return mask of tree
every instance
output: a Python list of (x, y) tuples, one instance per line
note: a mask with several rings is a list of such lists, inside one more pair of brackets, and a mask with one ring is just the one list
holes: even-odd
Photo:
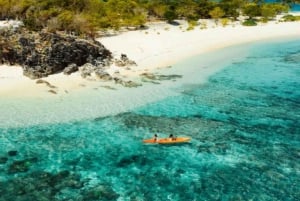
[(281, 4), (277, 4), (273, 3), (274, 4), (263, 4), (261, 7), (261, 16), (262, 16), (264, 21), (268, 21), (268, 20), (273, 18), (278, 14), (280, 14), (284, 12), (288, 12), (289, 8), (288, 5)]
[(145, 6), (146, 10), (147, 8), (148, 14), (148, 15), (156, 17), (161, 19), (165, 16), (164, 15), (168, 9), (168, 6), (164, 4), (161, 4), (154, 0), (154, 1), (147, 2)]
[(214, 19), (216, 24), (217, 24), (219, 19), (225, 15), (224, 11), (219, 7), (215, 7), (214, 9), (209, 12), (209, 15)]
[(225, 13), (225, 16), (228, 17), (233, 17), (235, 21), (240, 14), (240, 11), (244, 4), (245, 4), (245, 0), (222, 0), (219, 5)]
[(276, 11), (273, 5), (271, 4), (265, 4), (261, 6), (261, 15), (263, 19), (263, 21), (268, 21), (270, 19), (274, 18), (276, 15)]
[(66, 10), (62, 12), (57, 16), (57, 20), (58, 19), (60, 25), (60, 29), (63, 30), (68, 31), (72, 31), (73, 29), (72, 25), (74, 17), (74, 13), (72, 11)]
[(164, 14), (164, 18), (170, 23), (172, 23), (177, 17), (177, 16), (176, 12), (172, 9), (168, 9)]
[(93, 16), (82, 14), (78, 14), (74, 16), (72, 24), (74, 28), (75, 33), (78, 35), (84, 35), (93, 38), (97, 35), (98, 28), (98, 24), (97, 19), (92, 17)]
[(207, 0), (199, 0), (198, 2), (197, 0), (198, 7), (197, 11), (199, 18), (208, 18), (210, 17), (209, 12), (215, 7), (215, 3), (213, 1)]
[(260, 9), (259, 5), (258, 5), (255, 3), (249, 3), (245, 4), (242, 10), (244, 15), (248, 16), (250, 20), (251, 19), (254, 17), (260, 16)]
[(112, 24), (115, 28), (119, 28), (121, 26), (131, 26), (136, 25), (137, 22), (139, 22), (141, 26), (145, 21), (146, 19), (142, 9), (140, 9), (135, 1), (131, 0), (111, 0), (106, 3), (106, 13), (108, 18), (112, 20)]
[(272, 4), (275, 10), (276, 14), (287, 13), (288, 12), (290, 8), (289, 8), (288, 4)]
[(188, 20), (196, 20), (198, 18), (197, 9), (198, 11), (198, 6), (196, 2), (192, 0), (187, 0), (177, 3), (179, 4), (175, 9), (176, 15), (180, 17), (186, 18)]
[(8, 18), (9, 16), (9, 12), (10, 8), (11, 4), (10, 6), (10, 1), (4, 0), (0, 0), (0, 18), (3, 19)]

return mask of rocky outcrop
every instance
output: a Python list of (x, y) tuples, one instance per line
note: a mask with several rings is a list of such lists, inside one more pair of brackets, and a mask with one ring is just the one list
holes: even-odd
[(56, 87), (52, 85), (48, 82), (44, 80), (39, 79), (35, 82), (38, 84), (44, 84), (50, 88), (53, 88), (51, 89), (55, 88), (56, 88)]
[(164, 75), (149, 73), (144, 73), (140, 74), (141, 77), (143, 82), (148, 82), (156, 84), (159, 84), (161, 80), (162, 81), (171, 80), (176, 81), (178, 79), (182, 78), (182, 75), (177, 75), (173, 74), (169, 75)]
[(69, 75), (73, 73), (74, 72), (78, 71), (78, 66), (76, 64), (72, 63), (73, 64), (69, 64), (63, 71), (64, 74)]
[(125, 87), (134, 88), (141, 86), (142, 86), (141, 84), (134, 82), (130, 80), (129, 81), (123, 80), (120, 78), (117, 77), (113, 78), (113, 79), (117, 85), (118, 84), (119, 84)]
[(137, 65), (135, 61), (134, 63), (134, 61), (129, 59), (126, 54), (121, 54), (120, 59), (114, 59), (116, 60), (114, 62), (116, 66), (120, 67), (131, 66), (135, 66)]
[(96, 70), (95, 73), (96, 78), (97, 78), (101, 80), (108, 81), (113, 79), (111, 75), (105, 71), (104, 71), (100, 69)]
[(45, 77), (51, 74), (63, 71), (65, 74), (69, 74), (78, 70), (79, 67), (88, 63), (97, 68), (102, 68), (107, 65), (109, 65), (112, 59), (111, 52), (103, 46), (100, 42), (93, 40), (86, 40), (80, 39), (70, 36), (45, 32), (30, 32), (23, 30), (16, 31), (10, 30), (2, 30), (0, 33), (0, 57), (2, 63), (17, 64), (22, 66), (24, 75), (33, 79)]
[(78, 71), (82, 77), (92, 80), (111, 81), (126, 87), (139, 87), (141, 84), (128, 80), (124, 80), (116, 71), (113, 73), (109, 73), (107, 67), (113, 64), (118, 67), (126, 67), (133, 66), (137, 64), (128, 58), (126, 54), (121, 54), (120, 59), (113, 58), (111, 52), (107, 49), (99, 42), (91, 39), (87, 40), (82, 39), (71, 36), (46, 32), (30, 32), (24, 29), (13, 30), (13, 29), (0, 30), (0, 62), (3, 63), (13, 65), (20, 65), (23, 69), (23, 74), (31, 79), (40, 79), (36, 81), (37, 84), (45, 84), (50, 88), (49, 93), (57, 94), (56, 87), (45, 81), (38, 78), (46, 77), (46, 76), (57, 73), (62, 72), (67, 75)]
[(79, 71), (82, 77), (85, 78), (86, 78), (92, 75), (92, 74), (95, 70), (96, 67), (90, 63), (87, 63), (85, 64), (80, 67), (79, 66)]

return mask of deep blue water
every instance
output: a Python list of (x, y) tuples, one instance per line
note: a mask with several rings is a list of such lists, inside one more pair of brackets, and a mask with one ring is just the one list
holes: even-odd
[[(290, 4), (291, 9), (290, 10), (294, 12), (297, 11), (297, 12), (300, 11), (300, 4), (298, 3), (292, 3), (294, 4)], [(269, 3), (280, 2), (284, 2), (280, 0), (265, 0), (265, 2)]]
[(300, 11), (300, 4), (294, 4), (291, 9), (291, 11)]
[[(300, 199), (300, 39), (277, 42), (259, 43), (249, 46), (249, 54), (245, 59), (229, 64), (221, 71), (214, 75), (204, 84), (183, 85), (176, 89), (180, 94), (117, 115), (60, 124), (49, 124), (12, 128), (0, 128), (0, 201), (55, 200), (91, 201), (96, 200), (145, 200), (149, 201), (182, 200), (186, 201), (201, 200), (220, 200), (295, 201)], [(165, 137), (172, 133), (179, 136), (190, 136), (192, 139), (190, 143), (178, 146), (144, 145), (141, 140), (152, 137), (155, 132), (161, 137)]]

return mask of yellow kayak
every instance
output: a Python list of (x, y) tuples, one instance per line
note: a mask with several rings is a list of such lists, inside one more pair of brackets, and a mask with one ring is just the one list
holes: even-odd
[(143, 140), (144, 143), (151, 143), (166, 144), (176, 144), (189, 142), (191, 138), (187, 137), (177, 137), (175, 138), (164, 138), (155, 140), (154, 138), (150, 139)]

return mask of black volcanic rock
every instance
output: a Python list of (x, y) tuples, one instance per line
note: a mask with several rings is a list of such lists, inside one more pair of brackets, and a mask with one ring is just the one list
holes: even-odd
[(64, 67), (64, 72), (63, 70), (64, 74), (69, 75), (74, 72), (78, 71), (78, 66), (76, 64), (72, 63), (73, 64), (69, 64), (65, 69)]
[[(107, 49), (99, 42), (91, 39), (85, 40), (70, 36), (45, 32), (30, 32), (22, 30), (15, 32), (9, 30), (5, 31), (0, 31), (0, 58), (2, 63), (6, 63), (12, 65), (17, 64), (22, 66), (24, 75), (34, 79), (48, 76), (48, 75), (63, 71), (67, 73), (73, 72), (81, 66), (88, 63), (100, 68), (108, 64), (112, 60), (111, 52)], [(64, 69), (71, 66), (73, 67), (70, 69)]]

